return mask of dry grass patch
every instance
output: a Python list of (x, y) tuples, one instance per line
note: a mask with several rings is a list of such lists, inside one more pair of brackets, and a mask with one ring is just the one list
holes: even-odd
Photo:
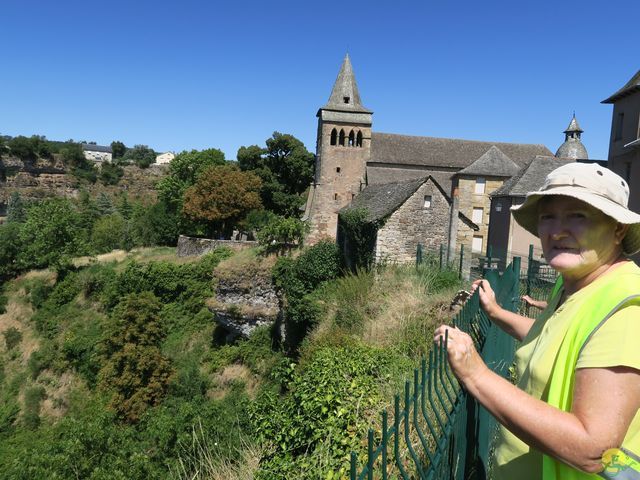
[(54, 374), (48, 370), (44, 370), (39, 377), (39, 383), (44, 384), (46, 395), (41, 404), (40, 413), (41, 417), (46, 417), (54, 419), (58, 419), (64, 416), (68, 409), (68, 397), (70, 392), (78, 385), (79, 381), (75, 375), (67, 371), (59, 375)]
[(234, 383), (241, 383), (244, 385), (247, 395), (254, 400), (259, 386), (259, 380), (246, 366), (239, 364), (232, 364), (227, 366), (213, 377), (215, 387), (206, 392), (209, 399), (219, 400), (225, 397), (231, 390)]
[[(17, 347), (20, 351), (21, 364), (25, 365), (32, 353), (40, 348), (40, 344), (38, 338), (30, 324), (29, 320), (33, 314), (33, 310), (30, 304), (26, 299), (26, 294), (23, 287), (17, 291), (8, 293), (8, 302), (6, 308), (6, 312), (0, 316), (0, 332), (4, 333), (11, 328), (14, 328), (22, 334), (22, 339)], [(6, 347), (3, 336), (0, 340), (0, 349), (6, 352)]]

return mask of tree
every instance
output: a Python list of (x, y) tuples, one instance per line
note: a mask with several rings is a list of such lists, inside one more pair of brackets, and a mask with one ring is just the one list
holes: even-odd
[(112, 159), (115, 160), (121, 158), (126, 154), (127, 148), (123, 142), (119, 141), (113, 141), (111, 143), (112, 155)]
[(259, 244), (268, 250), (283, 253), (290, 250), (295, 246), (302, 247), (304, 236), (307, 232), (308, 228), (306, 223), (296, 218), (291, 217), (287, 218), (279, 216), (274, 216), (269, 222), (259, 229), (257, 233)]
[(4, 280), (8, 279), (19, 273), (21, 269), (18, 263), (18, 258), (22, 245), (20, 240), (22, 224), (12, 222), (0, 226), (0, 284)]
[(116, 185), (120, 180), (124, 174), (123, 168), (116, 164), (111, 162), (103, 162), (100, 169), (99, 179), (103, 185)]
[(274, 132), (271, 138), (267, 139), (265, 149), (255, 146), (241, 147), (238, 152), (237, 158), (240, 168), (244, 171), (252, 171), (261, 178), (263, 185), (261, 191), (262, 201), (266, 208), (280, 215), (297, 217), (304, 200), (301, 195), (308, 187), (313, 179), (314, 155), (308, 151), (300, 141), (291, 135)]
[(97, 220), (93, 226), (91, 233), (91, 244), (97, 253), (105, 253), (122, 247), (122, 243), (125, 236), (125, 230), (126, 226), (124, 220), (120, 214), (116, 213), (115, 214), (103, 216)]
[(148, 407), (158, 404), (166, 394), (173, 370), (168, 359), (162, 355), (159, 347), (165, 336), (160, 312), (162, 307), (158, 299), (150, 292), (128, 295), (115, 309), (111, 321), (106, 330), (102, 346), (104, 362), (98, 376), (98, 387), (111, 394), (110, 406), (124, 420), (131, 423), (136, 422)]
[(20, 240), (22, 245), (17, 259), (21, 268), (43, 268), (54, 264), (64, 256), (73, 256), (83, 253), (83, 245), (77, 233), (80, 228), (80, 217), (69, 200), (62, 198), (54, 198), (44, 200), (30, 206), (27, 212), (27, 217), (20, 231)]
[(28, 160), (35, 159), (37, 155), (34, 144), (31, 139), (24, 136), (17, 136), (8, 141), (7, 145), (9, 148), (11, 154), (23, 160)]
[(17, 191), (13, 191), (8, 201), (7, 206), (7, 222), (24, 222), (26, 215), (26, 211), (24, 203), (20, 194)]
[(217, 149), (212, 148), (200, 151), (192, 150), (190, 152), (184, 151), (179, 154), (170, 162), (168, 176), (159, 182), (158, 187), (159, 195), (162, 201), (171, 209), (175, 211), (181, 211), (184, 192), (197, 181), (202, 172), (213, 166), (226, 164), (223, 152)]
[(132, 162), (136, 164), (139, 168), (146, 168), (150, 165), (155, 162), (156, 154), (154, 150), (150, 148), (146, 145), (136, 145), (132, 148), (127, 150), (122, 159), (128, 163)]
[(137, 205), (134, 209), (131, 225), (131, 233), (134, 245), (141, 246), (166, 245), (176, 246), (178, 235), (178, 215), (168, 211), (164, 202), (159, 202), (149, 206)]
[(112, 202), (107, 195), (102, 191), (98, 196), (96, 200), (96, 205), (101, 215), (106, 215), (114, 213), (115, 209)]
[(251, 210), (260, 208), (261, 204), (259, 192), (261, 184), (260, 178), (250, 172), (242, 172), (232, 165), (210, 167), (202, 173), (195, 184), (185, 192), (183, 212), (187, 217), (197, 221), (203, 221), (208, 223), (207, 234), (228, 235), (235, 224), (245, 216)]

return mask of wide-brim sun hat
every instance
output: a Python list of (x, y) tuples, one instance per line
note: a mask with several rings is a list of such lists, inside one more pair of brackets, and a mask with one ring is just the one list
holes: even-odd
[(538, 191), (528, 193), (523, 204), (511, 208), (515, 220), (524, 228), (535, 236), (538, 237), (538, 203), (545, 196), (558, 195), (570, 197), (580, 200), (594, 207), (621, 224), (629, 225), (629, 229), (622, 242), (623, 252), (627, 255), (631, 255), (640, 251), (640, 215), (628, 209), (629, 187), (624, 179), (612, 171), (595, 163), (580, 163), (576, 162), (563, 165), (553, 171), (547, 176), (543, 185)]

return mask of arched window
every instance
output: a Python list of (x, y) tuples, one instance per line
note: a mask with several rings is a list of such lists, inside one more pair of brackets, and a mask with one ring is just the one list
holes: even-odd
[(335, 128), (331, 131), (330, 144), (332, 145), (336, 145), (337, 141), (337, 131)]
[(355, 146), (355, 135), (353, 130), (351, 130), (349, 134), (348, 146), (352, 147)]
[(362, 133), (361, 131), (358, 131), (356, 138), (356, 146), (358, 147), (362, 147), (362, 142), (363, 138)]
[(345, 133), (343, 129), (342, 128), (339, 134), (339, 145), (344, 146), (345, 144)]

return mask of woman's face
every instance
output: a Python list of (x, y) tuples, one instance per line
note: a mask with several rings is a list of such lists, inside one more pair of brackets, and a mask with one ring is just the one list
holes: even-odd
[(616, 260), (621, 252), (621, 241), (627, 229), (599, 210), (582, 201), (570, 197), (560, 196), (551, 196), (542, 199), (539, 203), (538, 214), (538, 232), (545, 257), (549, 264), (566, 278), (581, 278)]

